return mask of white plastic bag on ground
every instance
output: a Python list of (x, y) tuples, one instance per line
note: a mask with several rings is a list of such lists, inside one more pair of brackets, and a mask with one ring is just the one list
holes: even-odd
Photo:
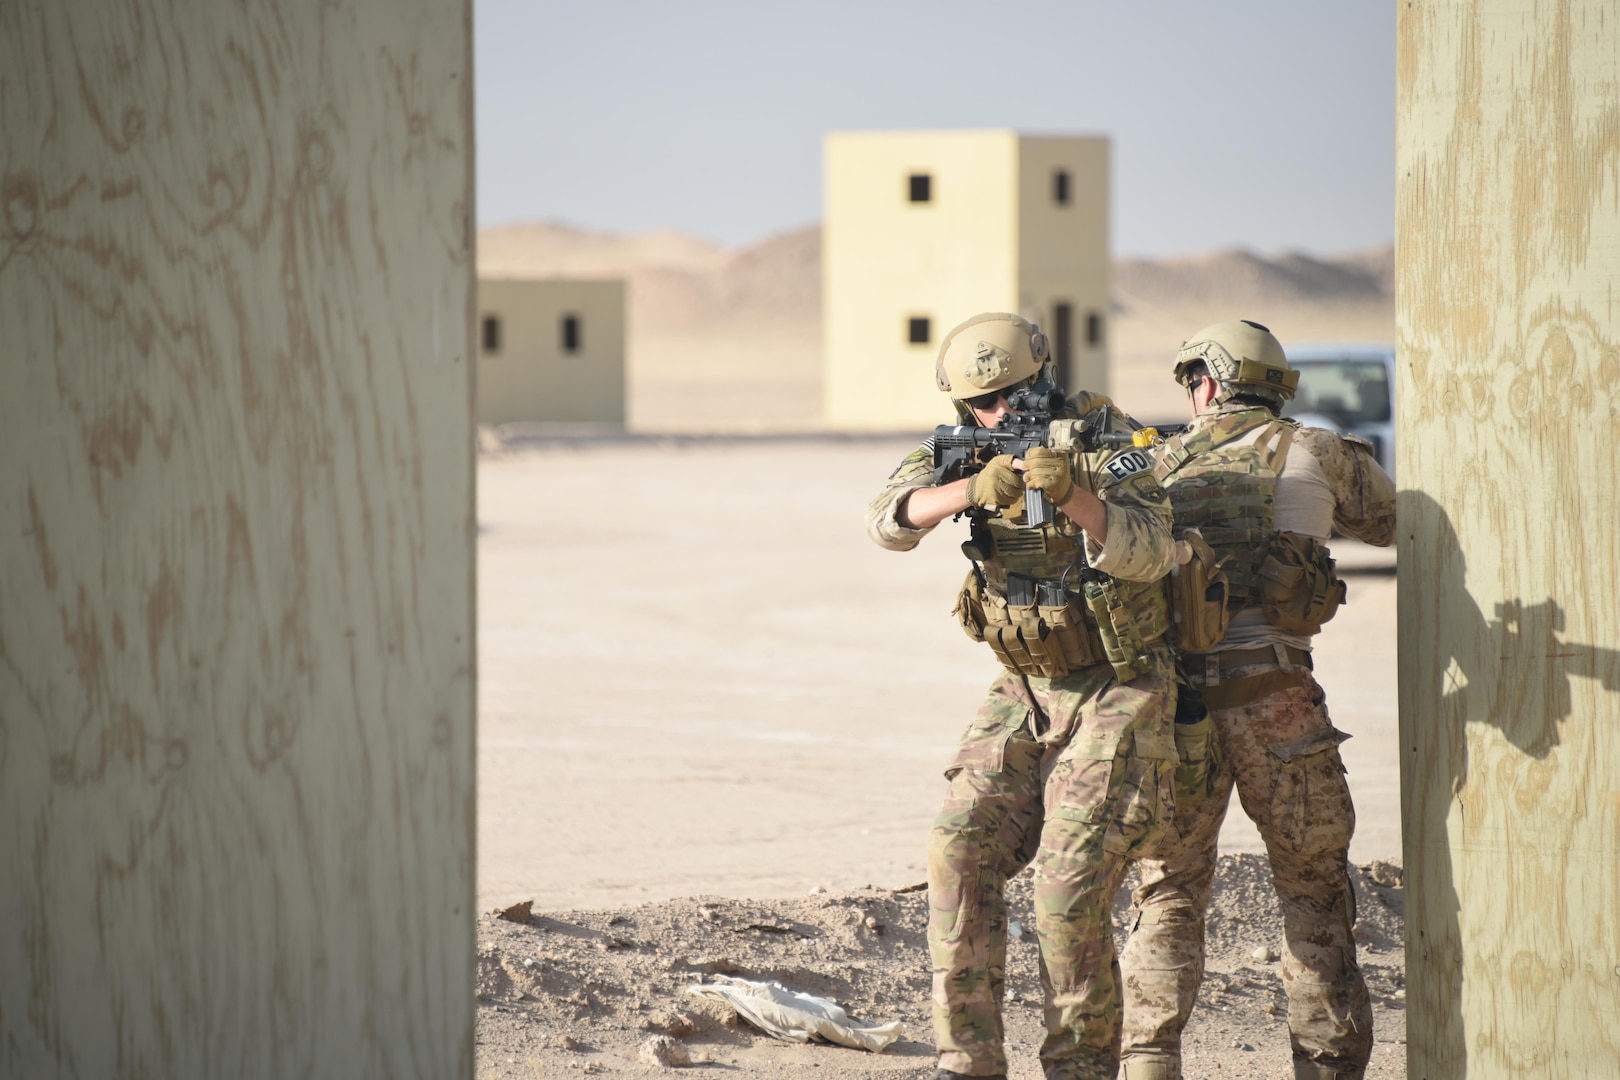
[(718, 975), (718, 982), (691, 986), (687, 991), (693, 995), (724, 1001), (751, 1023), (774, 1037), (802, 1043), (816, 1037), (845, 1046), (880, 1053), (899, 1038), (900, 1021), (867, 1027), (854, 1025), (844, 1010), (832, 1001), (791, 990), (774, 981), (760, 982)]

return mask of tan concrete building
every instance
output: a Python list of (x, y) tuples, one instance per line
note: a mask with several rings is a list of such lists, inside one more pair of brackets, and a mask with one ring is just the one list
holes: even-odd
[(476, 418), (479, 425), (527, 421), (567, 421), (623, 424), (625, 417), (625, 289), (622, 281), (480, 279), (478, 286), (479, 324)]
[(1069, 389), (1107, 389), (1108, 141), (1105, 137), (1035, 137), (1004, 130), (832, 133), (824, 143), (824, 417), (831, 429), (902, 430), (948, 422), (953, 412), (934, 386), (932, 368), (940, 339), (957, 323), (986, 309), (1016, 311), (1037, 321), (1052, 339), (1061, 382)]

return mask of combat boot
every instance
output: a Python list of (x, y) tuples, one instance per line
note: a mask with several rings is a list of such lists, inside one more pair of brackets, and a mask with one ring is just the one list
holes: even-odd
[(1293, 1063), (1295, 1080), (1364, 1080), (1365, 1068), (1345, 1065), (1330, 1065), (1296, 1058)]
[[(1071, 1059), (1056, 1063), (1048, 1063), (1044, 1065), (1044, 1080), (1089, 1080), (1102, 1074), (1094, 1067), (1100, 1059), (1094, 1058), (1084, 1063)], [(1117, 1076), (1117, 1069), (1106, 1074), (1111, 1078)]]

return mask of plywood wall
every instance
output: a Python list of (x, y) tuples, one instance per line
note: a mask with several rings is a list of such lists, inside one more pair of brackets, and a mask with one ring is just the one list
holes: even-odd
[(473, 717), (471, 338), (473, 274), (470, 5), (466, 0), (159, 0), (114, 4), (0, 3), (0, 576), (0, 1077), (463, 1076), (472, 1075)]
[(1413, 1078), (1618, 1076), (1620, 1070), (1620, 460), (1615, 437), (1620, 405), (1620, 11), (1603, 0), (1417, 0), (1399, 5), (1397, 286), (1399, 311), (1400, 679), (1408, 933), (1409, 1072)]

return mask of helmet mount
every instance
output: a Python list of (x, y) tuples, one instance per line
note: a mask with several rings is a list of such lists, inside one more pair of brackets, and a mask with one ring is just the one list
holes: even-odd
[(1003, 312), (991, 312), (974, 316), (951, 330), (942, 341), (936, 364), (936, 385), (958, 402), (1032, 379), (1041, 372), (1050, 356), (1050, 347), (1046, 336), (1037, 325), (1019, 315)]

